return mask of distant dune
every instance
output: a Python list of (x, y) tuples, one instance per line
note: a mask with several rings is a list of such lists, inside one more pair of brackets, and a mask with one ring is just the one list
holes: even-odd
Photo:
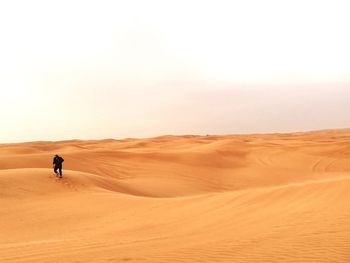
[[(164, 136), (156, 138), (90, 141), (37, 142), (0, 145), (0, 262), (238, 262), (350, 262), (350, 129), (298, 133), (211, 136)], [(64, 157), (64, 179), (55, 179), (52, 169), (52, 158), (57, 152)]]

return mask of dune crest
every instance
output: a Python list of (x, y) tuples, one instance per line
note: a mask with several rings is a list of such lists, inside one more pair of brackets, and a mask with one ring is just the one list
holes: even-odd
[[(87, 141), (37, 142), (0, 145), (0, 254), (1, 262), (350, 262), (350, 207), (348, 203), (350, 196), (350, 129), (299, 133), (210, 136), (165, 136), (143, 139)], [(51, 168), (54, 153), (60, 153), (65, 158), (63, 179), (56, 179)]]

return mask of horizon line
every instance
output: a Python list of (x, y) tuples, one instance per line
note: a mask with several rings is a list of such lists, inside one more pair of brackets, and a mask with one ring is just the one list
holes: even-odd
[(138, 137), (111, 138), (104, 138), (78, 139), (78, 138), (58, 140), (38, 140), (30, 141), (8, 142), (0, 142), (0, 145), (18, 144), (35, 143), (60, 143), (64, 142), (85, 141), (106, 141), (111, 140), (116, 141), (135, 140), (154, 139), (164, 137), (185, 137), (192, 136), (196, 137), (219, 136), (243, 136), (266, 135), (290, 134), (310, 133), (317, 132), (333, 132), (337, 131), (341, 132), (350, 131), (350, 126), (348, 127), (329, 128), (319, 129), (313, 129), (293, 131), (281, 132), (266, 132), (244, 133), (234, 133), (212, 134), (168, 134), (152, 136)]

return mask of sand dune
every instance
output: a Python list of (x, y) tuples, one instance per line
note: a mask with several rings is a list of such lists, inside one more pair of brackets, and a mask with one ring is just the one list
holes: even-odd
[[(350, 129), (300, 133), (210, 136), (163, 136), (158, 138), (90, 141), (36, 142), (0, 145), (0, 262), (350, 262)], [(51, 168), (52, 156), (58, 152), (65, 158), (63, 179), (55, 179)]]

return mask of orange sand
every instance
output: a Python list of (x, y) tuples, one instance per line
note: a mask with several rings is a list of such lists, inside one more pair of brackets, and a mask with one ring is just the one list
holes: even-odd
[[(40, 142), (0, 145), (0, 262), (270, 262), (350, 262), (350, 130), (329, 130), (317, 132), (261, 135), (196, 136), (168, 136), (146, 139), (87, 141)], [(52, 158), (56, 152), (64, 157), (64, 179), (56, 179), (51, 168)]]

